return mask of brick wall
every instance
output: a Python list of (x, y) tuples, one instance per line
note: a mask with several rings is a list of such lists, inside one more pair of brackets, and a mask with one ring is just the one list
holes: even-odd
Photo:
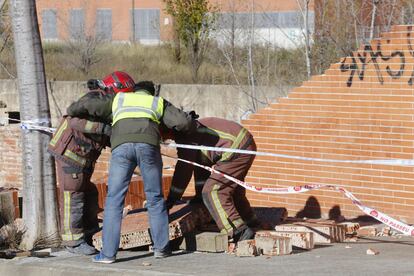
[[(315, 76), (292, 91), (287, 97), (260, 110), (242, 123), (254, 134), (259, 151), (315, 158), (347, 160), (380, 159), (413, 159), (414, 147), (414, 92), (413, 88), (414, 64), (414, 32), (411, 26), (393, 26), (391, 32), (383, 34), (380, 39), (372, 41), (371, 45), (364, 47), (330, 67), (323, 75)], [(282, 187), (307, 184), (333, 184), (345, 187), (366, 204), (397, 218), (414, 222), (414, 168), (408, 166), (368, 165), (327, 162), (301, 161), (287, 158), (265, 157), (258, 156), (255, 161), (247, 179), (250, 183), (263, 187)], [(300, 214), (310, 216), (320, 212), (324, 214), (337, 213), (347, 216), (362, 215), (361, 211), (340, 193), (328, 190), (321, 190), (304, 194), (275, 196), (255, 193), (247, 194), (255, 206), (287, 206), (290, 215)]]
[[(10, 188), (22, 189), (22, 171), (21, 156), (22, 152), (21, 137), (20, 139), (21, 131), (19, 125), (11, 124), (13, 125), (1, 126), (0, 130), (0, 190)], [(91, 181), (99, 185), (106, 185), (109, 168), (110, 154), (110, 149), (106, 148), (102, 153), (97, 163)], [(164, 187), (169, 187), (173, 170), (170, 169), (174, 167), (176, 161), (170, 158), (164, 157), (163, 162), (164, 167), (163, 174), (165, 176), (163, 182)], [(127, 198), (125, 203), (135, 206), (141, 206), (142, 200), (135, 199), (138, 193), (133, 191), (139, 188), (135, 187), (130, 194), (131, 194), (131, 199)], [(162, 147), (162, 153), (172, 156), (176, 156), (176, 149)], [(192, 195), (194, 192), (194, 188), (192, 183), (186, 192), (186, 195)], [(136, 186), (142, 185), (141, 181), (133, 181), (132, 184)], [(103, 203), (104, 196), (100, 200), (100, 204)], [(164, 194), (167, 195), (167, 189), (165, 189)], [(106, 193), (101, 192), (106, 196)]]
[(22, 146), (20, 136), (20, 130), (19, 125), (0, 126), (1, 131), (0, 132), (0, 187), (9, 188), (14, 187), (21, 188), (22, 182), (22, 174), (21, 170), (22, 166), (21, 162)]
[[(380, 159), (413, 159), (414, 147), (414, 47), (414, 32), (412, 26), (394, 26), (390, 33), (385, 33), (382, 37), (330, 67), (323, 75), (315, 76), (292, 91), (289, 96), (260, 110), (242, 123), (254, 134), (259, 151), (316, 158), (347, 160)], [(264, 187), (283, 187), (297, 185), (322, 183), (340, 185), (352, 192), (365, 204), (397, 218), (414, 223), (414, 168), (408, 166), (368, 165), (333, 162), (300, 161), (295, 159), (257, 156), (247, 179), (250, 183)], [(348, 217), (362, 215), (361, 211), (337, 191), (323, 190), (304, 194), (276, 196), (248, 192), (251, 203), (256, 206), (286, 206), (291, 215), (299, 214), (309, 216), (321, 213), (325, 215), (339, 213)], [(21, 187), (21, 158), (20, 129), (16, 126), (11, 125), (0, 128), (0, 182), (5, 187)], [(108, 170), (109, 151), (100, 157), (93, 179), (97, 183), (105, 178)], [(165, 159), (164, 165), (174, 164), (175, 160)]]

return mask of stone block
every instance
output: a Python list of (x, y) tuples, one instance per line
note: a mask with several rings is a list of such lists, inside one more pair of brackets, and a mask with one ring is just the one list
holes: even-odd
[(259, 231), (257, 232), (256, 233), (256, 237), (261, 236), (274, 236), (287, 237), (291, 239), (292, 246), (293, 248), (309, 250), (314, 248), (313, 232), (293, 232), (271, 231)]
[(271, 256), (287, 255), (292, 253), (292, 247), (291, 238), (287, 237), (268, 235), (270, 236), (264, 236), (256, 235), (255, 240), (255, 244), (258, 252), (264, 255)]
[(189, 233), (185, 235), (183, 241), (180, 246), (180, 249), (191, 251), (210, 252), (224, 252), (228, 250), (228, 238), (227, 234), (220, 233), (214, 232), (202, 232), (197, 234), (193, 233)]

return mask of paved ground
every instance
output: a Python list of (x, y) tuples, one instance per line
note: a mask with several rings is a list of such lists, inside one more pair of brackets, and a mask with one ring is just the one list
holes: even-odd
[[(89, 275), (126, 275), (246, 275), (380, 275), (414, 275), (414, 238), (393, 238), (373, 238), (361, 239), (356, 243), (343, 243), (324, 246), (319, 246), (311, 251), (306, 252), (296, 252), (292, 255), (279, 257), (247, 257), (241, 258), (222, 253), (197, 253), (175, 252), (174, 256), (156, 261), (148, 251), (119, 251), (117, 263), (107, 265), (92, 263), (88, 257), (73, 255), (64, 251), (52, 253), (53, 256), (46, 258), (15, 258), (10, 260), (0, 259), (0, 275), (5, 276), (11, 275), (38, 276), (74, 275), (78, 276)], [(381, 253), (375, 256), (365, 254), (368, 247), (377, 250)]]

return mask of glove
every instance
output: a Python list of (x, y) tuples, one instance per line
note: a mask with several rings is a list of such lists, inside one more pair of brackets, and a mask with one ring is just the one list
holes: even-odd
[(153, 96), (158, 96), (157, 93), (157, 86), (158, 88), (158, 95), (159, 93), (159, 89), (158, 85), (156, 85), (151, 81), (141, 81), (137, 83), (136, 83), (134, 87), (134, 89), (135, 91), (142, 90), (142, 89), (147, 91)]
[(190, 117), (191, 116), (192, 119), (195, 120), (199, 118), (199, 115), (193, 110), (187, 113)]
[(99, 88), (98, 81), (97, 79), (89, 79), (87, 82), (87, 86), (89, 90), (95, 90)]
[(112, 130), (112, 129), (111, 125), (107, 124), (104, 124), (102, 131), (102, 134), (109, 136), (111, 136)]

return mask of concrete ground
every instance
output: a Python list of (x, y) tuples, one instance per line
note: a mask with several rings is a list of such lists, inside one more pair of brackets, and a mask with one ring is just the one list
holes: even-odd
[[(268, 257), (264, 256), (254, 257), (238, 257), (223, 253), (212, 253), (174, 252), (174, 256), (156, 261), (148, 251), (136, 251), (128, 250), (119, 252), (117, 262), (113, 264), (96, 264), (91, 262), (91, 257), (80, 256), (71, 254), (65, 251), (53, 252), (51, 257), (44, 258), (26, 257), (10, 259), (0, 259), (0, 275), (5, 276), (11, 275), (38, 276), (74, 275), (78, 276), (89, 275), (114, 275), (118, 276), (125, 275), (226, 275), (346, 275), (414, 275), (414, 238), (404, 237), (400, 238), (396, 237), (378, 238), (360, 238), (358, 242), (348, 243), (338, 243), (324, 246), (320, 246), (310, 251), (300, 251), (288, 256)], [(367, 255), (366, 251), (370, 248), (379, 251), (379, 255)]]

